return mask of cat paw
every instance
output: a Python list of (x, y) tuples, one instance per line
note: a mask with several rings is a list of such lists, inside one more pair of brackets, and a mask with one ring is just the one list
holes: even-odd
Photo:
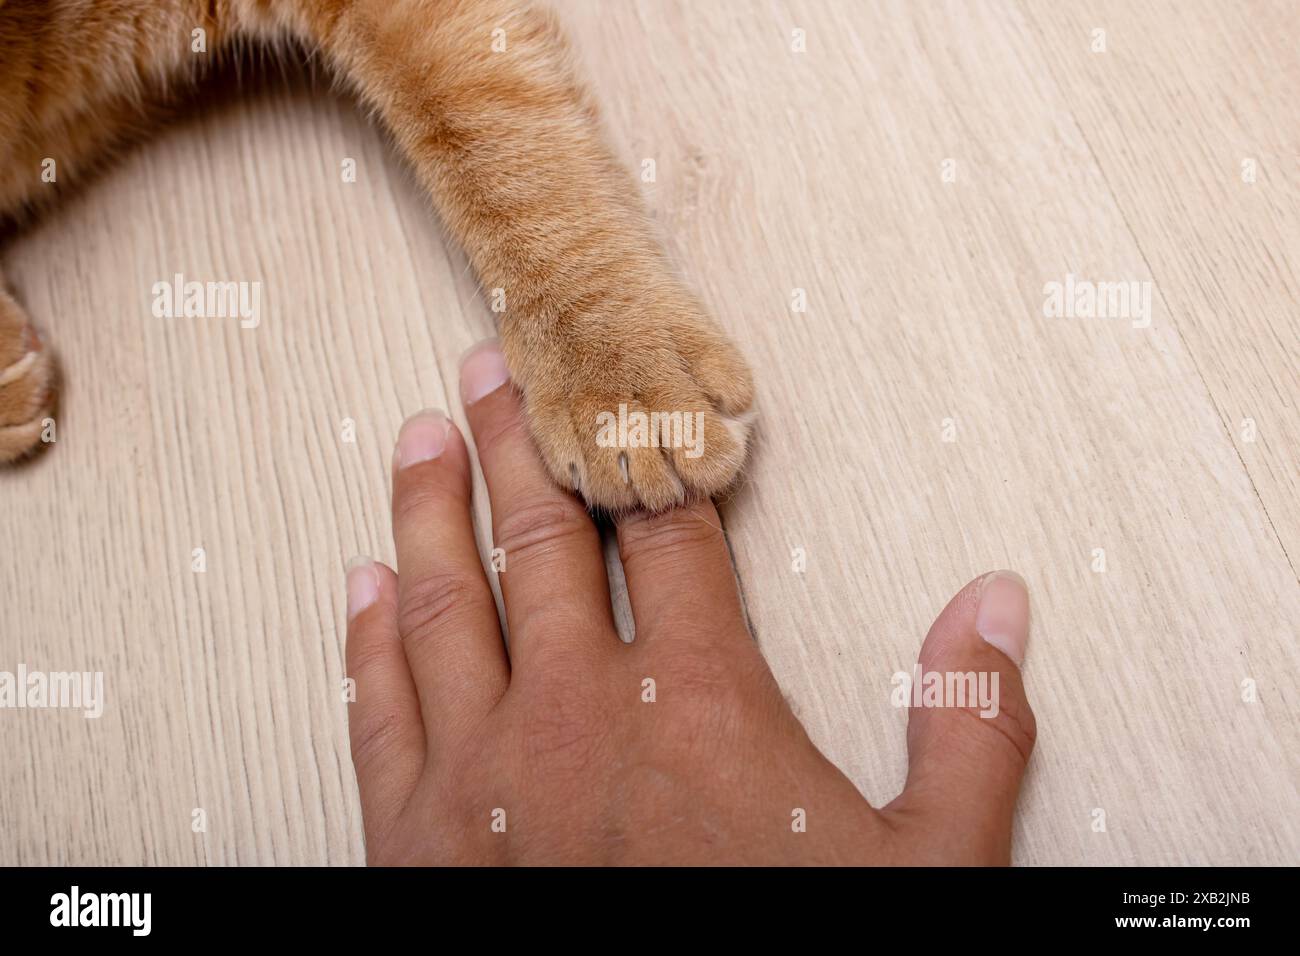
[(753, 376), (739, 352), (698, 309), (677, 305), (648, 309), (644, 300), (628, 304), (628, 312), (574, 321), (560, 334), (549, 334), (528, 342), (526, 333), (503, 338), (503, 349), (516, 382), (521, 386), (533, 437), (549, 470), (557, 482), (580, 493), (590, 506), (615, 514), (636, 509), (660, 511), (691, 500), (720, 496), (734, 486), (746, 460), (752, 420)]
[(53, 415), (55, 395), (54, 380), (54, 365), (49, 350), (45, 348), (19, 308), (12, 300), (0, 293), (0, 464), (8, 463), (24, 457), (40, 445), (48, 421)]

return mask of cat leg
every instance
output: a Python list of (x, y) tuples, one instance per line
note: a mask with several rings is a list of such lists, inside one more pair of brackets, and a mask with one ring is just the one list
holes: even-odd
[[(642, 507), (658, 510), (690, 497), (717, 495), (733, 483), (744, 461), (753, 391), (748, 366), (672, 270), (652, 236), (636, 186), (602, 140), (595, 108), (569, 64), (565, 42), (551, 15), (518, 0), (337, 0), (331, 3), (294, 1), (285, 9), (387, 125), (449, 229), (465, 249), (499, 315), (500, 339), (514, 382), (521, 388), (535, 441), (556, 481), (579, 490), (591, 504), (612, 510)], [(670, 447), (640, 431), (606, 427), (622, 414), (635, 423), (640, 412)]]
[[(0, 218), (18, 223), (56, 198), (62, 188), (79, 183), (121, 140), (147, 126), (153, 101), (165, 92), (175, 92), (203, 72), (210, 56), (194, 54), (191, 33), (197, 26), (206, 29), (211, 58), (223, 53), (230, 33), (243, 26), (225, 5), (198, 0), (122, 0), (90, 2), (52, 0), (42, 3), (6, 3), (0, 0), (0, 209)], [(55, 370), (51, 348), (36, 335), (24, 309), (0, 287), (0, 465), (23, 457), (49, 438), (55, 399)]]
[(49, 352), (31, 327), (26, 313), (4, 289), (0, 287), (0, 464), (16, 460), (38, 448), (52, 421), (55, 397), (53, 361)]

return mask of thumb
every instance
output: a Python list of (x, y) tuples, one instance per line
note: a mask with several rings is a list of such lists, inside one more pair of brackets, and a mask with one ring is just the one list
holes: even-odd
[(948, 603), (929, 630), (910, 680), (908, 736), (909, 770), (904, 792), (884, 810), (903, 831), (912, 830), (922, 850), (936, 862), (986, 864), (1010, 862), (1012, 816), (1023, 774), (1036, 738), (1035, 720), (1025, 695), (1020, 669), (1029, 636), (1029, 595), (1023, 578), (1011, 571), (994, 571), (971, 582)]

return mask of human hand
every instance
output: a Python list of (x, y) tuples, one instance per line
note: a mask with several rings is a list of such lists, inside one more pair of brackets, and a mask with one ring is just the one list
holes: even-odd
[(420, 413), (403, 426), (394, 457), (393, 530), (400, 574), (368, 560), (352, 563), (348, 577), (347, 668), (357, 687), (349, 722), (370, 863), (383, 864), (994, 864), (1009, 862), (1012, 813), (1036, 731), (1018, 667), (1028, 637), (1028, 596), (1019, 577), (1003, 572), (981, 576), (961, 590), (940, 613), (919, 653), (924, 672), (996, 674), (997, 715), (981, 718), (980, 707), (912, 707), (908, 727), (909, 773), (903, 794), (875, 810), (807, 738), (747, 630), (719, 517), (710, 502), (618, 520), (618, 542), (637, 632), (631, 645), (617, 638), (597, 529), (577, 499), (554, 486), (531, 443), (499, 352), (489, 344), (472, 352), (463, 365), (461, 390), (492, 503), (493, 542), (507, 557), (500, 579), (510, 638), (508, 655), (472, 531), (469, 452), (456, 426), (438, 412)]

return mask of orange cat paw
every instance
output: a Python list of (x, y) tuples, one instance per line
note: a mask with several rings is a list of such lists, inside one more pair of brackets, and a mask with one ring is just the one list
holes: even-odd
[(24, 322), (20, 325), (18, 316), (9, 316), (10, 321), (6, 324), (0, 316), (0, 463), (7, 463), (23, 457), (40, 445), (53, 415), (55, 394), (54, 383), (54, 366), (49, 350), (45, 348), (29, 325)]
[(752, 420), (753, 384), (749, 368), (734, 346), (701, 314), (690, 305), (647, 309), (646, 301), (627, 302), (627, 308), (572, 321), (561, 336), (549, 336), (543, 343), (504, 338), (506, 357), (523, 389), (533, 437), (552, 475), (562, 485), (575, 489), (593, 506), (612, 512), (642, 508), (656, 512), (695, 498), (716, 497), (734, 486), (746, 460)]

